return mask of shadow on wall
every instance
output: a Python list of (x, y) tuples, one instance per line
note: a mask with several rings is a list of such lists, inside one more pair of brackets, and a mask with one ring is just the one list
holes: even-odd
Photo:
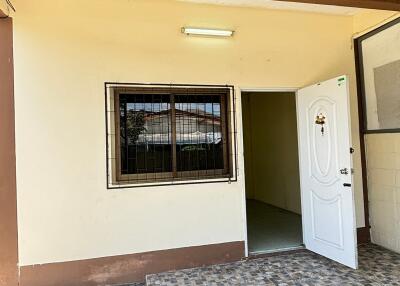
[(289, 92), (256, 92), (252, 93), (243, 93), (242, 101), (243, 115), (245, 163), (246, 181), (246, 197), (249, 199), (254, 199), (300, 214), (301, 212), (299, 171), (295, 93)]

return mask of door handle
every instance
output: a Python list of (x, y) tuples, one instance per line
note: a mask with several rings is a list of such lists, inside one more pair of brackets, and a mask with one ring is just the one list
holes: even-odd
[(344, 183), (343, 186), (346, 187), (350, 187), (353, 186), (349, 183)]
[(340, 169), (340, 173), (343, 175), (348, 175), (349, 174), (349, 170), (346, 168), (342, 168), (344, 169)]

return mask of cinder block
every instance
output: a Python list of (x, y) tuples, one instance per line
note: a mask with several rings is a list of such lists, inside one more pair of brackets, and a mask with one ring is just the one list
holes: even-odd
[(369, 193), (369, 199), (374, 202), (379, 201), (390, 203), (394, 202), (396, 198), (396, 188), (392, 186), (381, 185), (377, 184), (371, 184), (368, 189)]
[(396, 184), (396, 170), (382, 169), (368, 168), (368, 187), (372, 184), (382, 185), (391, 186), (395, 186)]

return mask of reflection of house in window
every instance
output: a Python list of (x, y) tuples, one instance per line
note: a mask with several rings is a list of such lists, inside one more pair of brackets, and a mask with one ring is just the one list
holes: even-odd
[(115, 98), (119, 113), (116, 117), (117, 145), (120, 152), (116, 154), (119, 181), (137, 182), (141, 180), (148, 181), (183, 179), (197, 179), (229, 176), (227, 119), (226, 114), (226, 104), (227, 90), (222, 90), (205, 93), (187, 91), (183, 94), (176, 90), (164, 90), (160, 91), (140, 93), (134, 90), (130, 92), (116, 92)]
[[(217, 144), (222, 141), (221, 126), (221, 117), (211, 113), (207, 113), (200, 110), (183, 111), (183, 110), (176, 109), (176, 121), (177, 145), (191, 144), (194, 142), (202, 144)], [(144, 113), (144, 128), (146, 132), (141, 133), (137, 141), (138, 144), (168, 144), (170, 141), (171, 132), (166, 128), (162, 127), (171, 125), (171, 111), (162, 111), (157, 113)]]

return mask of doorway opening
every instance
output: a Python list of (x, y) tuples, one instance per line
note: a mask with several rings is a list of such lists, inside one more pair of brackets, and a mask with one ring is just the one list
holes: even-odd
[(295, 92), (260, 92), (242, 92), (241, 99), (242, 105), (244, 149), (246, 192), (247, 225), (248, 237), (248, 249), (250, 254), (265, 253), (302, 247), (303, 243), (301, 210), (298, 144), (297, 130), (296, 99)]

